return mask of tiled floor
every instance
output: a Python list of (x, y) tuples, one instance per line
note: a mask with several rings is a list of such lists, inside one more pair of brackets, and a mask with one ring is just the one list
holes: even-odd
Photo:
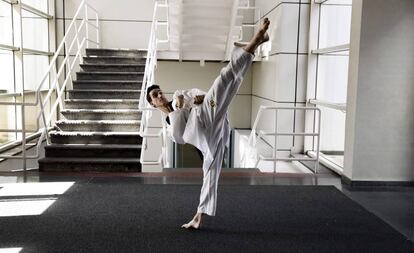
[[(333, 173), (327, 171), (323, 171), (317, 175), (305, 173), (263, 173), (255, 169), (224, 169), (220, 179), (220, 184), (257, 185), (332, 185), (343, 192), (346, 195), (382, 219), (408, 238), (414, 242), (414, 187), (398, 187), (376, 188), (368, 187), (351, 189), (341, 183), (341, 178)], [(46, 182), (75, 182), (79, 183), (98, 182), (112, 182), (116, 181), (129, 182), (135, 182), (141, 184), (201, 184), (202, 178), (201, 169), (185, 169), (185, 171), (178, 169), (169, 169), (162, 173), (113, 173), (109, 174), (89, 173), (41, 173), (34, 171), (23, 173), (0, 173), (0, 198), (2, 190), (1, 187), (11, 183)]]

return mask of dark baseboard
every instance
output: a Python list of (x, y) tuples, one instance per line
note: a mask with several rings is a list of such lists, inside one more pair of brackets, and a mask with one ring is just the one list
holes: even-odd
[(343, 175), (342, 174), (341, 180), (342, 184), (348, 187), (354, 188), (355, 187), (414, 187), (414, 181), (366, 181), (352, 180), (347, 177)]

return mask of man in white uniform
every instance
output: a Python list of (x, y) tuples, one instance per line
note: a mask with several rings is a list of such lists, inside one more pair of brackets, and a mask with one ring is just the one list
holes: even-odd
[(261, 28), (247, 45), (241, 45), (236, 42), (229, 64), (220, 71), (220, 73), (207, 93), (197, 89), (186, 90), (182, 91), (176, 91), (171, 102), (166, 99), (159, 86), (155, 85), (148, 87), (147, 92), (147, 99), (150, 104), (168, 115), (166, 119), (169, 125), (168, 129), (174, 142), (181, 144), (189, 143), (193, 145), (203, 153), (203, 184), (201, 189), (200, 200), (196, 214), (191, 221), (183, 225), (184, 228), (193, 228), (198, 229), (201, 225), (202, 214), (214, 216), (216, 211), (218, 181), (221, 170), (225, 146), (229, 138), (230, 131), (227, 114), (228, 108), (233, 98), (236, 94), (239, 88), (245, 74), (253, 61), (255, 51), (258, 46), (269, 39), (267, 32), (270, 22), (266, 17)]

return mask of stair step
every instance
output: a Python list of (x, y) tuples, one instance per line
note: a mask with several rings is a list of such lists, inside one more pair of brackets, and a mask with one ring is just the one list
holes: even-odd
[(81, 69), (86, 72), (144, 72), (145, 68), (145, 64), (80, 64)]
[(39, 171), (46, 172), (56, 171), (57, 172), (83, 172), (87, 171), (100, 172), (141, 172), (141, 165), (139, 159), (127, 158), (93, 158), (73, 157), (69, 158), (63, 157), (46, 157), (39, 160)]
[(83, 63), (88, 64), (137, 64), (144, 63), (146, 62), (146, 58), (142, 57), (138, 57), (120, 56), (98, 56), (100, 57), (92, 56), (85, 56), (87, 57), (83, 57)]
[(73, 89), (106, 89), (110, 90), (117, 89), (125, 89), (140, 90), (142, 85), (142, 81), (117, 80), (76, 80), (78, 81), (73, 81)]
[(86, 51), (86, 55), (91, 56), (136, 56), (134, 57), (141, 56), (145, 56), (148, 52), (144, 50), (128, 49), (112, 49), (106, 48), (108, 49), (102, 48), (87, 48)]
[(142, 144), (142, 138), (138, 132), (87, 132), (81, 131), (77, 132), (55, 131), (50, 133), (51, 142), (57, 144), (137, 144)]
[(60, 130), (67, 131), (89, 131), (100, 132), (115, 131), (130, 132), (134, 132), (139, 131), (141, 121), (137, 120), (62, 120), (55, 123)]
[(66, 119), (71, 120), (140, 120), (141, 118), (142, 112), (137, 109), (66, 109), (61, 111), (61, 113)]
[(142, 81), (144, 73), (145, 72), (76, 72), (76, 77), (78, 81), (83, 80), (131, 80)]
[(114, 90), (94, 89), (75, 89), (77, 90), (72, 90), (68, 91), (69, 99), (139, 99), (140, 95), (140, 90), (124, 90), (118, 89)]
[(140, 158), (141, 151), (142, 145), (112, 145), (108, 144), (104, 145), (96, 144), (54, 144), (45, 146), (45, 157), (89, 157), (112, 158), (133, 158), (137, 159)]
[(65, 107), (68, 109), (137, 109), (139, 106), (139, 100), (135, 99), (66, 99), (65, 102)]

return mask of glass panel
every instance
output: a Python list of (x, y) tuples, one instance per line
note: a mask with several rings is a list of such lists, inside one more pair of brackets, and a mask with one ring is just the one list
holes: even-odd
[(324, 107), (317, 106), (321, 109), (322, 116), (321, 119), (321, 139), (320, 148), (321, 152), (328, 151), (344, 151), (345, 129), (345, 122), (346, 114), (340, 111)]
[(48, 13), (48, 0), (22, 0), (22, 3), (26, 4), (45, 13)]
[(22, 10), (23, 30), (23, 47), (26, 48), (34, 49), (42, 51), (48, 51), (49, 46), (48, 39), (48, 20), (44, 18), (34, 15), (32, 13)]
[(12, 12), (11, 5), (5, 2), (1, 1), (0, 2), (0, 44), (13, 45), (12, 36), (12, 23), (11, 14)]
[(13, 68), (14, 70), (13, 61), (13, 54), (11, 51), (5, 50), (0, 50), (0, 93), (3, 92), (14, 92), (14, 77)]
[[(46, 72), (49, 64), (48, 56), (36, 55), (24, 55), (24, 72), (25, 90), (36, 90), (39, 85), (41, 80), (43, 76)], [(48, 89), (49, 85), (48, 83), (48, 79), (46, 79), (45, 84), (44, 84), (42, 89)]]
[(321, 7), (320, 30), (319, 48), (322, 48), (340, 45), (349, 43), (350, 37), (351, 16), (352, 6), (350, 5), (330, 5), (322, 4)]
[(317, 79), (317, 99), (323, 100), (335, 103), (346, 103), (347, 90), (348, 74), (348, 68), (349, 56), (321, 55), (319, 57)]
[[(7, 106), (3, 105), (1, 106), (0, 107), (0, 116), (2, 120), (0, 122), (0, 128), (3, 129), (10, 129), (14, 130), (16, 126), (15, 123), (15, 119), (16, 115), (15, 106), (11, 106), (11, 105)], [(6, 143), (17, 140), (16, 139), (16, 134), (11, 132), (9, 133), (1, 132), (0, 135), (0, 146)], [(13, 102), (13, 98), (9, 97), (7, 98), (0, 98), (0, 101), (5, 102)]]

